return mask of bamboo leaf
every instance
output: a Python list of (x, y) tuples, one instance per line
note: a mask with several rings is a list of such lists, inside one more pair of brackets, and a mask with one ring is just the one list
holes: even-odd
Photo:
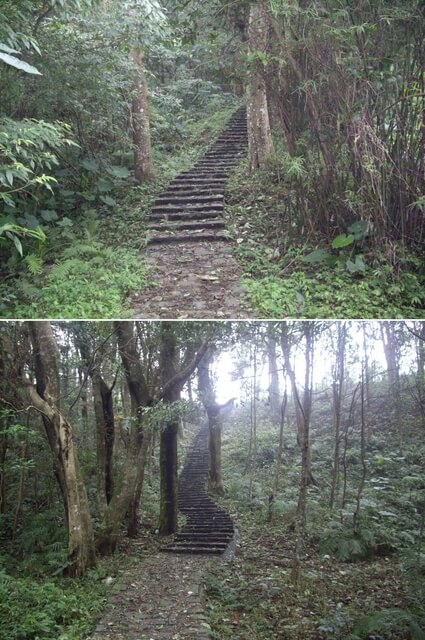
[(10, 66), (14, 67), (27, 73), (35, 75), (42, 75), (35, 67), (27, 63), (12, 55), (5, 53), (0, 53), (0, 59)]

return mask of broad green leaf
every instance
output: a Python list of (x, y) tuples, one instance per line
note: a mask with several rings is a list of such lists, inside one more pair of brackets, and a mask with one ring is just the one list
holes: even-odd
[(116, 205), (116, 201), (112, 198), (108, 196), (100, 196), (100, 200), (106, 204), (108, 206), (114, 206)]
[(352, 234), (353, 234), (356, 240), (360, 240), (364, 237), (368, 230), (368, 222), (363, 220), (360, 220), (353, 223), (353, 224), (348, 227), (348, 231)]
[(130, 176), (130, 172), (126, 167), (118, 166), (112, 165), (114, 166), (111, 166), (107, 167), (107, 172), (111, 175), (118, 178), (127, 178)]
[(312, 252), (303, 258), (303, 262), (304, 262), (311, 264), (320, 263), (326, 261), (330, 256), (330, 254), (324, 249), (317, 249)]
[(42, 210), (40, 213), (41, 217), (47, 222), (49, 222), (54, 221), (58, 219), (58, 215), (56, 211), (52, 210)]
[(27, 228), (28, 226), (28, 229), (35, 230), (40, 224), (39, 220), (32, 214), (28, 213), (25, 213), (24, 219), (24, 223)]
[(72, 227), (73, 225), (73, 224), (72, 220), (67, 217), (63, 217), (57, 224), (63, 227)]
[(350, 245), (354, 242), (354, 236), (352, 235), (341, 234), (334, 239), (332, 243), (332, 248), (337, 249), (343, 248)]
[(14, 56), (10, 55), (6, 53), (0, 53), (0, 60), (2, 60), (7, 64), (18, 69), (30, 74), (37, 75), (42, 75), (35, 67), (25, 62)]
[(81, 166), (90, 172), (95, 172), (99, 171), (99, 165), (97, 161), (90, 159), (85, 158), (81, 162)]
[(352, 260), (347, 260), (346, 264), (347, 268), (350, 272), (351, 273), (364, 273), (366, 269), (366, 266), (363, 260), (358, 256), (357, 255), (354, 263)]

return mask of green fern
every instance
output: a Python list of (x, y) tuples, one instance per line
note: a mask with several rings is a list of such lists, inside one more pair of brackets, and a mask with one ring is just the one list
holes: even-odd
[(363, 617), (357, 621), (354, 627), (353, 632), (347, 640), (360, 640), (367, 637), (371, 634), (378, 632), (394, 631), (401, 630), (410, 632), (410, 640), (425, 640), (425, 634), (419, 625), (418, 620), (410, 611), (401, 609), (387, 609), (375, 614)]
[(43, 267), (43, 261), (40, 255), (32, 254), (28, 254), (25, 258), (25, 262), (28, 268), (29, 272), (33, 275), (40, 275), (42, 271)]

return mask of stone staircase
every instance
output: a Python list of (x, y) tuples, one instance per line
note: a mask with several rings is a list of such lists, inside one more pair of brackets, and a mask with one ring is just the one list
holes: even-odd
[(242, 107), (233, 114), (227, 126), (207, 152), (192, 168), (176, 177), (156, 200), (150, 212), (148, 227), (148, 244), (162, 243), (196, 241), (227, 240), (223, 215), (224, 209), (224, 190), (229, 174), (244, 156), (247, 142), (246, 108)]
[(222, 554), (226, 549), (234, 536), (234, 530), (233, 523), (229, 515), (208, 496), (206, 489), (208, 474), (208, 425), (204, 424), (196, 437), (192, 447), (187, 456), (179, 481), (178, 506), (180, 511), (185, 515), (187, 520), (181, 531), (175, 534), (172, 542), (162, 548), (162, 551), (174, 553), (205, 554)]

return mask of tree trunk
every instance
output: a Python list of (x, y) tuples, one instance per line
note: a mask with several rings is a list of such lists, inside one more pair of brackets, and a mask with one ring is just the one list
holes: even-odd
[[(178, 424), (178, 420), (171, 420), (166, 425), (161, 434), (160, 443), (160, 485), (161, 489), (160, 502), (160, 514), (159, 531), (160, 535), (169, 535), (173, 533), (177, 530), (177, 501), (178, 493), (177, 489), (178, 473), (178, 455), (177, 446)], [(179, 394), (167, 397), (167, 402), (170, 403), (179, 399)]]
[(248, 36), (248, 46), (249, 52), (253, 59), (248, 78), (247, 95), (247, 118), (250, 172), (264, 166), (267, 157), (274, 153), (270, 126), (264, 66), (260, 54), (266, 54), (267, 50), (269, 26), (269, 18), (265, 2), (257, 2), (250, 5)]
[(279, 489), (280, 477), (283, 455), (283, 446), (284, 442), (283, 438), (284, 432), (284, 426), (287, 404), (287, 392), (285, 387), (285, 390), (281, 405), (280, 414), (279, 442), (276, 460), (275, 472), (273, 484), (271, 492), (269, 496), (268, 521), (271, 522), (273, 518), (273, 505), (275, 501), (276, 495)]
[(134, 165), (135, 179), (138, 184), (151, 180), (155, 177), (152, 156), (148, 102), (148, 90), (144, 65), (143, 56), (141, 52), (133, 48), (131, 52), (131, 58), (136, 65), (138, 70), (137, 76), (134, 82), (134, 97), (132, 105), (132, 125), (134, 149)]
[[(180, 399), (180, 385), (176, 384), (171, 386), (163, 396), (164, 401), (169, 405), (170, 417), (167, 421), (161, 433), (160, 442), (160, 510), (159, 531), (160, 535), (169, 535), (177, 531), (177, 519), (178, 511), (177, 506), (178, 454), (177, 443), (178, 439), (179, 421), (177, 416), (173, 416), (173, 409), (171, 405)], [(161, 347), (160, 360), (164, 388), (167, 381), (176, 375), (178, 354), (176, 334), (172, 324), (166, 322), (161, 325)]]
[(333, 510), (337, 493), (339, 489), (340, 465), (340, 449), (341, 427), (341, 420), (343, 393), (343, 389), (345, 373), (345, 351), (347, 332), (347, 328), (344, 322), (339, 322), (337, 328), (337, 344), (335, 360), (333, 371), (333, 379), (332, 383), (333, 399), (334, 429), (334, 451), (330, 500), (330, 509)]
[[(7, 430), (8, 422), (6, 411), (5, 414), (0, 416), (0, 514), (6, 513), (6, 464), (5, 466), (8, 444)], [(5, 411), (0, 404), (0, 411)]]
[(276, 349), (277, 344), (274, 325), (271, 323), (267, 323), (267, 347), (269, 371), (269, 399), (271, 419), (272, 423), (278, 425), (281, 421), (281, 408), (279, 382)]
[(31, 402), (51, 427), (48, 439), (65, 485), (61, 488), (66, 496), (65, 505), (67, 510), (69, 575), (76, 577), (82, 577), (88, 568), (95, 566), (95, 553), (92, 526), (86, 491), (81, 475), (74, 445), (71, 425), (60, 409), (59, 366), (59, 353), (50, 324), (45, 321), (29, 323), (34, 352), (37, 388), (25, 380)]
[(392, 321), (384, 321), (380, 324), (381, 336), (387, 364), (387, 372), (389, 387), (389, 391), (390, 405), (393, 411), (395, 425), (399, 439), (399, 449), (401, 454), (403, 447), (403, 435), (401, 423), (401, 412), (400, 408), (401, 402), (401, 393), (399, 367), (400, 365), (400, 350), (398, 337), (396, 331), (396, 324)]
[(177, 345), (177, 335), (176, 324), (172, 322), (162, 322), (160, 332), (161, 347), (160, 356), (160, 366), (162, 373), (162, 398), (169, 408), (169, 417), (161, 434), (160, 445), (160, 490), (161, 496), (159, 529), (160, 535), (168, 535), (177, 531), (177, 500), (178, 456), (177, 445), (179, 425), (179, 418), (172, 405), (180, 399), (180, 393), (184, 385), (198, 366), (208, 347), (206, 340), (197, 348), (193, 345), (187, 348), (183, 364), (179, 365), (179, 351)]
[(221, 462), (221, 436), (223, 424), (223, 413), (221, 410), (233, 402), (232, 400), (220, 406), (216, 401), (213, 383), (210, 372), (211, 364), (213, 360), (213, 352), (210, 348), (198, 366), (198, 387), (201, 398), (208, 417), (209, 433), (209, 462), (208, 485), (208, 491), (218, 495), (224, 495), (224, 491)]
[(102, 517), (106, 508), (112, 499), (113, 491), (113, 478), (112, 457), (115, 434), (115, 428), (112, 391), (113, 387), (110, 388), (103, 379), (99, 371), (94, 371), (92, 377), (95, 415), (96, 419), (96, 440), (97, 462), (97, 485), (99, 510)]
[[(113, 391), (115, 380), (110, 388), (102, 376), (102, 368), (103, 352), (101, 347), (95, 349), (89, 346), (89, 336), (82, 327), (76, 334), (75, 342), (80, 354), (86, 370), (85, 376), (90, 378), (92, 382), (94, 408), (96, 428), (96, 464), (97, 498), (99, 513), (103, 519), (107, 505), (111, 502), (113, 491), (113, 448), (115, 436), (115, 425), (113, 401)], [(81, 389), (84, 390), (84, 381), (80, 380)], [(87, 402), (87, 394), (85, 394), (85, 402)], [(83, 398), (83, 391), (80, 396)]]
[(296, 522), (296, 540), (292, 574), (293, 583), (298, 585), (301, 565), (301, 553), (305, 538), (306, 526), (307, 487), (314, 480), (311, 473), (310, 438), (310, 421), (312, 401), (312, 385), (314, 342), (314, 322), (302, 322), (303, 334), (305, 341), (305, 375), (303, 400), (301, 401), (298, 391), (294, 370), (291, 364), (290, 350), (287, 322), (282, 323), (281, 341), (287, 375), (290, 380), (297, 413), (298, 435), (299, 445), (301, 449), (301, 471)]
[(130, 505), (128, 513), (127, 535), (130, 537), (136, 537), (139, 529), (139, 521), (138, 514), (143, 487), (145, 475), (147, 456), (150, 446), (151, 436), (146, 436), (144, 436), (140, 455), (140, 461), (138, 465), (134, 493)]
[(145, 458), (143, 445), (144, 439), (142, 417), (143, 408), (152, 404), (150, 394), (146, 382), (143, 369), (138, 351), (133, 322), (117, 321), (114, 325), (117, 341), (131, 400), (131, 412), (132, 416), (123, 477), (119, 491), (114, 493), (106, 510), (101, 530), (98, 534), (96, 541), (96, 545), (100, 553), (107, 555), (114, 552), (119, 535), (120, 527), (125, 519), (127, 513), (130, 512), (130, 519), (129, 528), (133, 537), (137, 532), (137, 512), (143, 483)]

